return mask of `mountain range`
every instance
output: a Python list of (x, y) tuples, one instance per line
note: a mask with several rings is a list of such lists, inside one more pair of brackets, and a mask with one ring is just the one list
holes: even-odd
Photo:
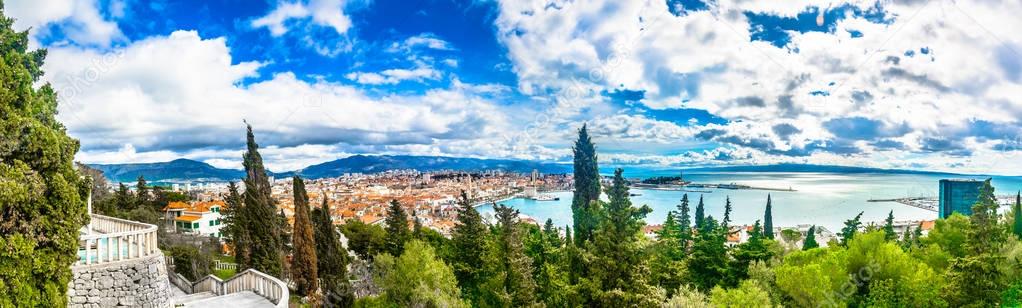
[[(356, 155), (311, 166), (299, 170), (284, 172), (267, 171), (270, 176), (285, 177), (296, 175), (312, 179), (335, 177), (348, 173), (377, 173), (392, 170), (401, 170), (412, 169), (425, 172), (445, 170), (468, 171), (503, 170), (503, 171), (527, 173), (536, 170), (543, 173), (567, 173), (572, 171), (572, 165), (522, 160), (462, 158), (454, 157), (426, 156)], [(186, 159), (178, 159), (168, 162), (125, 164), (90, 164), (89, 166), (99, 170), (112, 182), (132, 183), (142, 174), (149, 182), (172, 182), (205, 181), (216, 182), (241, 180), (245, 175), (243, 170), (217, 168), (202, 162)]]
[[(292, 171), (282, 172), (268, 172), (271, 176), (282, 177), (297, 175), (311, 179), (338, 177), (346, 173), (362, 173), (367, 174), (383, 172), (391, 170), (404, 170), (411, 169), (425, 172), (445, 170), (470, 171), (501, 170), (511, 172), (527, 173), (533, 170), (548, 174), (569, 173), (573, 170), (571, 164), (521, 160), (464, 158), (435, 156), (377, 155), (355, 155)], [(174, 182), (205, 181), (212, 182), (235, 181), (242, 179), (245, 175), (243, 170), (217, 168), (203, 162), (186, 159), (179, 159), (168, 162), (124, 164), (95, 164), (90, 166), (103, 172), (110, 182), (134, 183), (141, 174), (150, 182)], [(775, 164), (769, 165), (731, 166), (665, 169), (649, 169), (649, 174), (684, 172), (800, 172), (910, 174), (954, 175), (950, 173), (928, 171), (825, 165), (799, 164)], [(602, 168), (601, 173), (612, 174), (612, 168)], [(643, 167), (629, 167), (634, 170)]]

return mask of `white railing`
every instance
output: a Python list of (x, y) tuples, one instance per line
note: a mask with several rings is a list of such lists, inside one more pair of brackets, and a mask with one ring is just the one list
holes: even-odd
[(79, 259), (74, 265), (87, 265), (140, 258), (149, 256), (158, 252), (157, 243), (157, 226), (149, 224), (95, 214), (92, 214), (87, 232), (79, 237)]
[(238, 265), (236, 263), (224, 262), (218, 260), (214, 260), (214, 269), (219, 270), (236, 270), (238, 269)]
[(285, 283), (274, 277), (253, 269), (248, 269), (225, 281), (213, 275), (208, 275), (193, 283), (188, 281), (186, 278), (178, 274), (171, 275), (171, 282), (185, 292), (189, 294), (204, 292), (209, 292), (219, 296), (245, 291), (250, 291), (267, 299), (277, 307), (288, 307), (289, 295), (289, 290)]

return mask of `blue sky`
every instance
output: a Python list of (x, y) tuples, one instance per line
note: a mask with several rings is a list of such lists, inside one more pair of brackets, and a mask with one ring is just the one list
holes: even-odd
[(254, 126), (272, 170), (290, 170), (354, 154), (406, 154), (567, 160), (574, 131), (585, 122), (593, 132), (605, 163), (667, 167), (791, 162), (1012, 174), (1018, 167), (1022, 82), (1022, 39), (1010, 29), (1022, 28), (1020, 3), (1004, 0), (928, 1), (810, 0), (771, 2), (676, 0), (654, 1), (450, 1), (311, 0), (261, 1), (7, 0), (5, 11), (21, 30), (31, 28), (32, 46), (50, 49), (44, 80), (61, 93), (61, 119), (82, 145), (78, 160), (101, 163), (165, 161), (186, 156), (222, 167), (239, 167), (245, 119)]

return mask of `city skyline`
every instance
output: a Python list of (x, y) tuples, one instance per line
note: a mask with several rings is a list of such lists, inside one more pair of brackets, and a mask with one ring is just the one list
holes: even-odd
[(245, 119), (254, 126), (270, 170), (293, 170), (355, 154), (396, 154), (568, 161), (576, 128), (587, 123), (606, 165), (668, 166), (803, 163), (993, 174), (1018, 174), (1021, 103), (1012, 94), (1022, 92), (1022, 42), (1011, 32), (1022, 24), (1012, 13), (1022, 9), (1022, 3), (1006, 1), (805, 1), (776, 3), (729, 1), (595, 1), (588, 3), (485, 1), (408, 4), (397, 1), (202, 2), (66, 1), (7, 1), (5, 10), (18, 30), (31, 29), (30, 46), (49, 49), (41, 81), (52, 83), (60, 98), (59, 119), (83, 145), (77, 159), (86, 163), (164, 162), (183, 157), (225, 168), (240, 169)]

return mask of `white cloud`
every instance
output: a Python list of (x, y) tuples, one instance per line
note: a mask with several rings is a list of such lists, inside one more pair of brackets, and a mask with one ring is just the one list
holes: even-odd
[[(417, 151), (451, 149), (450, 144), (472, 141), (462, 152), (484, 149), (500, 142), (496, 136), (508, 126), (503, 107), (469, 92), (458, 89), (434, 89), (420, 95), (393, 94), (380, 97), (369, 96), (357, 88), (326, 81), (306, 82), (289, 73), (280, 73), (265, 81), (245, 82), (246, 78), (257, 76), (261, 62), (234, 63), (224, 38), (204, 39), (193, 31), (179, 31), (165, 37), (152, 37), (106, 54), (91, 50), (69, 47), (51, 48), (44, 70), (48, 73), (43, 77), (59, 91), (61, 102), (59, 116), (71, 135), (82, 140), (83, 149), (78, 159), (88, 162), (133, 161), (170, 158), (172, 152), (187, 157), (216, 162), (222, 166), (241, 159), (235, 152), (243, 146), (244, 119), (253, 124), (260, 142), (269, 152), (281, 151), (282, 155), (265, 154), (271, 167), (285, 169), (343, 154), (347, 151), (385, 152), (402, 147), (418, 147)], [(388, 73), (397, 78), (409, 78), (401, 73)], [(298, 158), (290, 157), (296, 153), (305, 153)]]
[(312, 0), (305, 2), (301, 1), (293, 2), (281, 1), (271, 12), (264, 16), (253, 20), (250, 24), (256, 28), (267, 28), (273, 36), (280, 36), (291, 30), (291, 22), (311, 19), (312, 24), (324, 27), (329, 27), (335, 30), (337, 34), (343, 35), (347, 33), (352, 24), (349, 16), (345, 14), (344, 9), (346, 4), (346, 0)]
[[(123, 39), (123, 35), (115, 21), (108, 20), (101, 15), (98, 6), (97, 0), (16, 0), (12, 1), (5, 1), (4, 6), (5, 13), (16, 18), (14, 26), (15, 29), (26, 29), (31, 28), (34, 36), (51, 35), (58, 37), (64, 37), (78, 44), (87, 44), (105, 47), (116, 41)], [(114, 2), (112, 8), (117, 8)], [(60, 33), (49, 33), (55, 31)]]
[[(753, 41), (746, 12), (794, 16), (812, 4), (829, 10), (849, 4), (863, 11), (874, 7), (876, 0), (832, 1), (751, 1), (723, 0), (714, 2), (707, 11), (690, 11), (684, 16), (671, 15), (664, 1), (591, 1), (586, 3), (537, 1), (501, 1), (496, 23), (498, 39), (507, 47), (520, 90), (527, 94), (552, 96), (557, 103), (549, 108), (558, 118), (547, 122), (560, 123), (590, 119), (620, 140), (648, 139), (645, 148), (660, 142), (678, 142), (677, 137), (696, 134), (670, 134), (679, 128), (648, 130), (671, 123), (652, 125), (648, 118), (600, 113), (578, 114), (579, 106), (601, 108), (600, 91), (620, 88), (645, 91), (644, 105), (649, 108), (699, 108), (733, 121), (729, 124), (703, 126), (696, 129), (722, 129), (728, 137), (719, 140), (723, 145), (760, 152), (754, 158), (764, 162), (781, 160), (854, 163), (895, 165), (906, 161), (940, 168), (964, 149), (978, 155), (989, 151), (992, 143), (972, 142), (974, 121), (981, 120), (1014, 128), (1017, 134), (1022, 104), (1014, 94), (1021, 90), (1016, 62), (1006, 59), (1003, 46), (1022, 46), (1012, 29), (1022, 29), (1022, 20), (1012, 17), (1022, 10), (1022, 3), (1015, 1), (939, 1), (881, 2), (892, 24), (879, 24), (849, 15), (835, 24), (835, 33), (787, 31), (792, 40), (784, 49), (764, 41)], [(828, 121), (854, 116), (880, 121), (883, 127), (905, 127), (904, 135), (891, 138), (904, 144), (902, 149), (882, 149), (868, 144), (877, 140), (842, 139), (822, 125)], [(781, 137), (771, 128), (781, 124), (797, 126), (799, 132)], [(946, 150), (927, 152), (941, 136), (952, 141)], [(852, 39), (847, 30), (860, 31), (864, 36)], [(826, 91), (829, 96), (813, 95), (812, 91)], [(970, 161), (961, 170), (980, 165)], [(660, 155), (655, 150), (635, 155)], [(903, 55), (908, 49), (915, 52), (913, 58)]]
[(429, 67), (418, 67), (413, 69), (389, 69), (378, 72), (352, 72), (345, 75), (346, 78), (361, 84), (376, 85), (387, 84), (391, 85), (399, 83), (403, 81), (412, 81), (437, 80), (442, 76), (441, 72)]

